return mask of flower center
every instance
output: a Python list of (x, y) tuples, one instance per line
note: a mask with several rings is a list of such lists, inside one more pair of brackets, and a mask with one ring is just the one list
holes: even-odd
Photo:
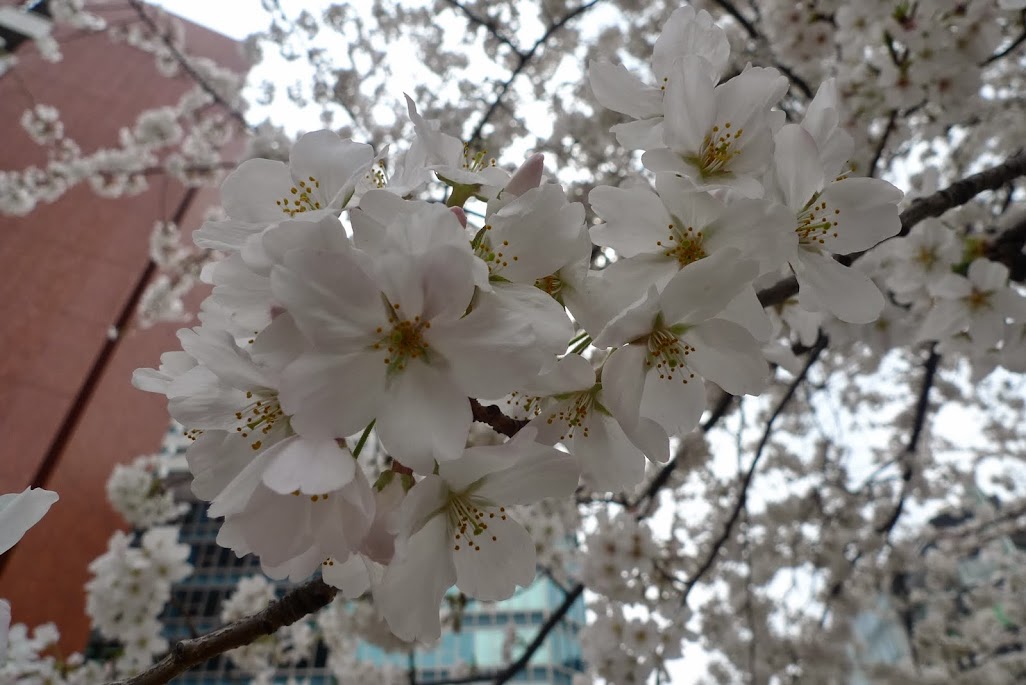
[(965, 299), (969, 308), (974, 311), (991, 308), (990, 297), (992, 293), (985, 291), (981, 291), (973, 288), (970, 294)]
[(263, 446), (262, 438), (266, 436), (283, 420), (288, 420), (279, 403), (277, 394), (269, 391), (246, 391), (247, 404), (234, 413), (235, 422), (234, 432), (244, 439), (252, 439), (250, 446), (255, 452)]
[(702, 244), (704, 235), (701, 230), (697, 231), (691, 226), (684, 226), (676, 222), (668, 225), (669, 234), (666, 242), (660, 240), (655, 243), (662, 251), (664, 256), (676, 259), (680, 269), (707, 256)]
[(740, 154), (740, 140), (743, 134), (743, 129), (731, 130), (732, 125), (729, 121), (724, 123), (722, 128), (718, 125), (714, 125), (710, 132), (706, 134), (700, 151), (696, 158), (691, 160), (699, 169), (703, 177), (725, 176), (731, 173), (729, 167), (729, 162)]
[(298, 180), (298, 187), (294, 186), (290, 188), (290, 194), (281, 199), (276, 201), (276, 205), (280, 207), (283, 213), (293, 218), (298, 213), (322, 209), (322, 205), (320, 201), (319, 181), (314, 176), (309, 176), (307, 180)]
[(921, 246), (915, 259), (918, 262), (923, 265), (924, 269), (928, 271), (932, 269), (938, 259), (938, 256), (934, 250), (927, 246)]
[(673, 380), (676, 374), (684, 384), (695, 377), (686, 364), (686, 357), (696, 349), (689, 344), (680, 340), (676, 334), (667, 328), (656, 328), (646, 339), (648, 353), (645, 363), (646, 367), (658, 374), (660, 379)]
[(431, 327), (430, 322), (422, 320), (418, 314), (411, 320), (402, 319), (399, 314), (400, 304), (392, 305), (383, 297), (392, 327), (386, 334), (384, 327), (377, 327), (376, 333), (383, 336), (371, 346), (374, 350), (385, 349), (384, 363), (388, 366), (389, 373), (396, 373), (402, 371), (410, 360), (421, 358), (427, 361), (429, 344), (424, 338), (424, 332)]
[(568, 397), (560, 396), (561, 402), (551, 410), (546, 422), (550, 425), (558, 423), (565, 425), (565, 430), (559, 437), (558, 441), (565, 441), (573, 438), (579, 429), (583, 438), (589, 437), (589, 427), (586, 422), (593, 408), (600, 409), (601, 407), (596, 400), (599, 386), (594, 387), (586, 391), (571, 393)]
[(481, 502), (480, 506), (465, 495), (450, 494), (447, 511), (450, 530), (454, 533), (454, 551), (459, 551), (464, 547), (476, 551), (480, 551), (482, 542), (497, 542), (497, 535), (488, 532), (488, 522), (498, 516), (503, 520), (507, 519), (504, 507), (489, 506)]
[(481, 150), (472, 154), (469, 144), (463, 144), (461, 167), (465, 170), (472, 172), (478, 172), (486, 168), (496, 166), (496, 159), (487, 157), (487, 150)]
[[(500, 245), (493, 247), (491, 241), (487, 238), (482, 238), (476, 245), (474, 249), (476, 255), (484, 261), (488, 267), (490, 276), (494, 276), (498, 275), (504, 267), (508, 267), (510, 262), (514, 262), (518, 261), (518, 256), (511, 254), (509, 250), (510, 244), (508, 240), (502, 240)], [(484, 229), (489, 232), (492, 227), (487, 224)]]
[(820, 194), (816, 193), (809, 201), (798, 215), (797, 220), (796, 232), (799, 238), (799, 244), (817, 247), (825, 244), (825, 237), (839, 237), (836, 229), (839, 224), (838, 218), (841, 213), (840, 209), (830, 209), (825, 201), (819, 202)]
[(564, 284), (558, 273), (553, 274), (536, 280), (535, 286), (557, 299), (561, 292)]

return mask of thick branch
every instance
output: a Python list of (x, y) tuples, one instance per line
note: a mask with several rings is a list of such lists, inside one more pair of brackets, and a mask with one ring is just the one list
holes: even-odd
[(191, 668), (231, 649), (252, 643), (260, 637), (270, 635), (282, 627), (293, 624), (308, 615), (328, 605), (335, 597), (337, 590), (318, 578), (303, 584), (255, 615), (231, 623), (213, 632), (198, 638), (178, 641), (165, 658), (142, 673), (110, 685), (157, 685), (165, 683)]
[(751, 463), (744, 475), (736, 502), (729, 515), (721, 533), (714, 541), (704, 559), (694, 574), (688, 579), (682, 592), (681, 605), (685, 607), (690, 593), (707, 572), (712, 568), (721, 549), (731, 537), (733, 529), (746, 505), (749, 488), (762, 455), (771, 435), (774, 423), (795, 395), (798, 388), (805, 380), (809, 371), (826, 347), (828, 340), (822, 335), (811, 351), (802, 370), (791, 383), (769, 418)]
[(482, 405), (477, 399), (470, 399), (471, 404), (473, 420), (479, 422), (487, 424), (497, 432), (508, 437), (513, 437), (530, 421), (511, 418), (505, 415), (497, 405)]
[[(933, 194), (916, 200), (900, 214), (901, 226), (898, 236), (905, 236), (917, 224), (927, 218), (940, 216), (948, 210), (965, 204), (982, 192), (998, 189), (1007, 183), (1026, 174), (1026, 152), (1020, 152), (1001, 164), (960, 180)], [(794, 277), (789, 277), (759, 292), (758, 297), (764, 308), (781, 304), (798, 293), (798, 284)], [(865, 252), (858, 252), (839, 259), (848, 266)]]

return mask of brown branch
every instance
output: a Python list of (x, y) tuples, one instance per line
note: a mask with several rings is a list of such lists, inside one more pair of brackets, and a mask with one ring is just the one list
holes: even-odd
[(519, 58), (524, 59), (524, 53), (509, 39), (500, 31), (494, 20), (487, 18), (483, 18), (477, 15), (464, 5), (456, 0), (445, 0), (446, 4), (461, 12), (470, 22), (486, 29), (491, 36), (501, 43), (509, 47)]
[(875, 177), (878, 169), (878, 165), (891, 135), (894, 131), (898, 115), (898, 109), (892, 109), (889, 116), (886, 126), (879, 140), (873, 157), (868, 170), (868, 177)]
[(185, 73), (235, 119), (248, 131), (255, 132), (254, 128), (247, 122), (243, 114), (237, 109), (202, 76), (192, 65), (189, 60), (172, 42), (169, 35), (163, 31), (146, 11), (144, 3), (139, 0), (128, 0), (129, 5), (135, 10), (138, 16), (148, 29), (162, 41), (172, 56)]
[[(1026, 26), (1019, 35), (1010, 45), (989, 57), (982, 62), (979, 66), (986, 66), (1003, 58), (1008, 55), (1020, 46), (1026, 39)], [(1022, 21), (1026, 25), (1026, 10), (1022, 15)]]
[[(918, 223), (928, 218), (940, 216), (950, 209), (966, 204), (976, 196), (984, 191), (995, 190), (1009, 182), (1026, 174), (1026, 150), (1016, 154), (1003, 163), (955, 182), (945, 188), (925, 197), (917, 199), (900, 214), (901, 226), (898, 236), (905, 236)], [(781, 304), (798, 292), (797, 280), (792, 276), (760, 291), (758, 295), (761, 304), (765, 307)], [(857, 252), (838, 259), (844, 264), (849, 265), (861, 256), (865, 252)]]
[(772, 433), (773, 425), (796, 394), (797, 389), (805, 380), (809, 371), (826, 347), (828, 340), (822, 334), (810, 352), (803, 369), (790, 384), (766, 423), (764, 431), (750, 465), (744, 475), (738, 496), (720, 535), (715, 539), (697, 570), (685, 584), (681, 598), (681, 606), (686, 606), (689, 595), (696, 585), (713, 566), (720, 551), (732, 535), (732, 531), (747, 503), (747, 495), (756, 470), (762, 455)]
[(469, 146), (474, 146), (481, 140), (485, 126), (496, 112), (513, 83), (541, 47), (548, 41), (551, 36), (560, 30), (569, 22), (590, 9), (600, 1), (598, 0), (589, 0), (550, 25), (543, 35), (539, 37), (526, 53), (518, 51), (518, 62), (508, 78), (499, 86), (499, 90), (495, 98), (474, 130), (468, 141)]
[(293, 624), (310, 614), (328, 605), (335, 597), (337, 590), (318, 578), (301, 585), (253, 616), (238, 620), (201, 637), (177, 642), (166, 657), (142, 673), (110, 685), (159, 685), (167, 682), (191, 668), (231, 649), (249, 644), (263, 636), (271, 635), (282, 627)]
[(497, 405), (482, 405), (477, 399), (470, 399), (473, 420), (479, 422), (487, 424), (497, 432), (508, 437), (513, 437), (530, 421), (511, 418), (505, 415)]
[(1011, 279), (1020, 282), (1026, 279), (1026, 254), (1023, 253), (1023, 249), (1026, 244), (1026, 218), (1023, 218), (1016, 224), (1006, 230), (984, 248), (984, 255), (989, 259), (1005, 264), (1009, 269)]

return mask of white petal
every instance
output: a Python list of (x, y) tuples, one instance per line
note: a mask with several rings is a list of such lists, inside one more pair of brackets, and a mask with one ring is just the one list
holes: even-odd
[(371, 581), (366, 559), (358, 554), (352, 554), (343, 564), (333, 558), (322, 564), (321, 573), (323, 580), (328, 584), (339, 589), (343, 597), (347, 599), (355, 599), (361, 596), (370, 589)]
[(334, 209), (341, 209), (352, 195), (356, 183), (366, 171), (373, 158), (373, 149), (368, 145), (341, 138), (332, 131), (322, 130), (311, 132), (301, 136), (292, 149), (290, 155), (290, 168), (292, 177), (297, 181), (309, 182), (312, 175), (320, 185), (319, 190)]
[(645, 381), (647, 349), (641, 345), (628, 345), (617, 348), (607, 359), (602, 368), (602, 378), (604, 403), (622, 427), (631, 427), (636, 425), (640, 417), (641, 399)]
[(717, 315), (743, 290), (749, 286), (758, 274), (759, 268), (756, 261), (742, 258), (740, 251), (733, 248), (724, 248), (716, 253), (687, 266), (676, 274), (665, 287), (660, 297), (660, 304), (667, 325), (681, 323), (694, 324)]
[(287, 166), (283, 162), (264, 159), (251, 159), (245, 161), (236, 169), (226, 177), (221, 187), (221, 202), (226, 212), (232, 219), (261, 224), (269, 224), (289, 218), (276, 203), (284, 198), (291, 198), (289, 192), (293, 182)]
[(201, 435), (187, 448), (186, 455), (189, 470), (193, 475), (191, 487), (193, 493), (202, 500), (211, 501), (249, 464), (254, 455), (249, 442), (225, 431), (206, 431)]
[(0, 554), (5, 553), (17, 543), (32, 526), (39, 522), (49, 509), (59, 498), (56, 492), (38, 488), (27, 488), (20, 493), (16, 493), (0, 495)]
[(244, 469), (226, 485), (212, 502), (208, 510), (208, 517), (217, 518), (239, 513), (244, 510), (262, 481), (263, 473), (273, 454), (268, 455), (269, 449), (256, 455)]
[(824, 309), (844, 321), (851, 323), (868, 323), (877, 319), (884, 306), (884, 299), (878, 288), (867, 275), (856, 269), (849, 268), (822, 254), (802, 249), (799, 253), (799, 263), (794, 271), (799, 284), (799, 302), (803, 308), (816, 312)]
[(627, 150), (649, 150), (664, 147), (663, 137), (664, 135), (663, 116), (636, 120), (615, 125), (610, 128), (610, 132), (614, 133), (619, 144)]
[(652, 332), (660, 312), (660, 294), (653, 284), (642, 298), (632, 304), (618, 315), (596, 336), (593, 344), (599, 348), (618, 346)]
[(431, 473), (435, 463), (458, 458), (463, 452), (472, 419), (470, 404), (466, 394), (454, 383), (448, 374), (427, 364), (414, 361), (396, 375), (378, 412), (376, 430), (382, 445), (395, 459), (419, 473)]
[(348, 451), (340, 448), (334, 439), (305, 439), (297, 434), (267, 449), (273, 455), (263, 475), (263, 483), (280, 494), (287, 494), (297, 491), (306, 495), (327, 493), (340, 488), (351, 481), (356, 469), (356, 461)]
[(283, 370), (279, 396), (281, 406), (291, 417), (291, 425), (297, 432), (310, 437), (334, 438), (350, 435), (362, 429), (375, 417), (384, 398), (387, 368), (379, 355), (360, 352), (344, 356), (322, 355), (303, 355)]
[(512, 596), (517, 586), (526, 587), (534, 581), (536, 557), (534, 543), (527, 531), (518, 523), (504, 514), (498, 514), (487, 520), (488, 528), (477, 535), (466, 535), (455, 542), (453, 556), (456, 572), (456, 583), (460, 590), (472, 597), (486, 601), (494, 601), (506, 599)]
[(515, 462), (503, 469), (485, 475), (471, 494), (499, 505), (529, 504), (549, 498), (566, 497), (573, 493), (577, 486), (580, 474), (580, 468), (574, 456), (535, 442), (521, 439), (506, 444), (516, 446)]
[(433, 641), (440, 637), (441, 631), (439, 607), (445, 592), (456, 582), (456, 572), (453, 560), (453, 543), (445, 516), (439, 515), (433, 518), (408, 540), (403, 549), (388, 567), (380, 585), (374, 589), (374, 603), (395, 635), (405, 640)]
[(641, 415), (658, 423), (670, 437), (687, 433), (697, 426), (705, 409), (706, 403), (705, 387), (701, 377), (693, 374), (686, 368), (680, 368), (671, 374), (662, 373), (662, 379), (659, 372), (654, 370), (648, 373), (642, 399)]
[(664, 143), (675, 152), (682, 154), (694, 154), (700, 151), (705, 136), (712, 127), (716, 113), (716, 101), (713, 77), (705, 67), (708, 63), (694, 55), (683, 57), (679, 66), (669, 74), (664, 99)]
[(632, 487), (643, 481), (645, 469), (645, 457), (629, 440), (617, 422), (609, 417), (596, 412), (587, 420), (588, 432), (587, 437), (579, 427), (572, 441), (572, 450), (581, 462), (583, 480), (593, 491), (617, 492), (625, 488)]
[(785, 125), (776, 135), (774, 152), (776, 179), (788, 207), (797, 213), (823, 188), (824, 181), (822, 169), (819, 163), (819, 154), (814, 139), (807, 131), (797, 124)]
[(644, 85), (639, 79), (622, 65), (617, 65), (604, 61), (593, 61), (589, 63), (588, 76), (591, 87), (596, 99), (603, 107), (632, 116), (637, 119), (643, 119), (661, 114), (662, 93), (659, 89)]
[(591, 191), (588, 198), (594, 210), (606, 222), (593, 226), (590, 230), (591, 240), (597, 244), (613, 248), (623, 257), (631, 257), (640, 253), (656, 252), (656, 241), (666, 241), (668, 234), (668, 226), (673, 221), (658, 195), (642, 188), (621, 189), (609, 186), (598, 186)]
[(688, 357), (687, 363), (694, 371), (733, 395), (757, 394), (765, 388), (768, 376), (768, 367), (761, 353), (759, 344), (746, 329), (732, 322), (720, 319), (711, 319), (688, 331), (683, 339), (695, 348)]

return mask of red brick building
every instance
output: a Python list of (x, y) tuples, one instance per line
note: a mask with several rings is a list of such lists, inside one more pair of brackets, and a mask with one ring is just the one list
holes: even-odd
[[(143, 194), (115, 200), (98, 198), (86, 185), (77, 186), (53, 204), (41, 206), (26, 217), (0, 216), (0, 493), (20, 491), (31, 485), (58, 491), (60, 498), (40, 524), (0, 560), (0, 596), (11, 600), (14, 621), (34, 625), (52, 620), (58, 624), (65, 653), (83, 648), (88, 630), (83, 587), (89, 562), (104, 551), (109, 534), (123, 522), (106, 504), (104, 484), (114, 464), (157, 451), (168, 424), (164, 398), (135, 390), (129, 382), (134, 368), (157, 365), (160, 352), (177, 347), (172, 324), (142, 330), (131, 322), (136, 300), (154, 271), (148, 255), (149, 233), (156, 219), (176, 219), (184, 232), (198, 227), (204, 209), (217, 202), (217, 189), (189, 191), (176, 182), (156, 176)], [(64, 60), (49, 64), (27, 43), (16, 48), (17, 67), (0, 76), (0, 170), (45, 164), (45, 153), (17, 125), (22, 113), (35, 103), (59, 108), (67, 135), (79, 143), (84, 152), (116, 144), (119, 128), (149, 108), (174, 104), (192, 84), (186, 77), (168, 79), (158, 74), (153, 57), (104, 35), (83, 33), (61, 43)], [(188, 23), (185, 41), (189, 54), (205, 56), (241, 72), (246, 68), (234, 40)], [(119, 324), (124, 332), (112, 341), (107, 331)], [(23, 4), (0, 0), (0, 10)], [(127, 21), (132, 8), (121, 11)]]

